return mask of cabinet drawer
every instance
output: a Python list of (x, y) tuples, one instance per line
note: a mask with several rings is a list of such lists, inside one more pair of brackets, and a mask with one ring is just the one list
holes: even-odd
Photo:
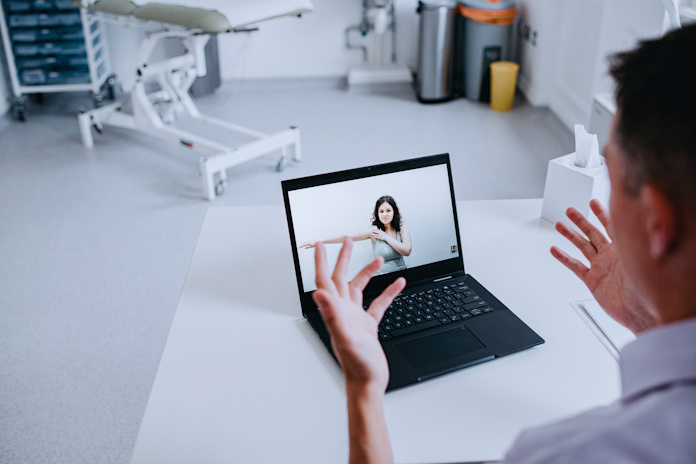
[(79, 12), (71, 12), (69, 13), (39, 14), (38, 17), (38, 25), (43, 26), (72, 26), (81, 25), (81, 18)]
[(54, 9), (54, 5), (53, 1), (49, 0), (33, 0), (32, 5), (34, 9), (35, 10), (39, 11), (46, 10), (50, 10)]
[(18, 44), (13, 47), (15, 56), (31, 56), (39, 54), (39, 46), (35, 44)]
[(38, 25), (43, 26), (56, 26), (61, 25), (60, 18), (60, 14), (47, 14), (38, 14)]
[(20, 70), (29, 70), (37, 68), (42, 68), (55, 65), (59, 63), (59, 60), (55, 57), (34, 57), (30, 58), (18, 58), (16, 61), (17, 68)]
[(76, 9), (74, 5), (73, 4), (72, 0), (55, 0), (55, 7), (58, 9), (65, 10), (69, 10)]
[(6, 7), (8, 12), (12, 13), (19, 12), (27, 12), (31, 10), (31, 1), (22, 1), (16, 0), (14, 1), (9, 1), (5, 2)]
[(39, 15), (35, 14), (24, 14), (20, 15), (14, 14), (9, 17), (9, 23), (10, 27), (36, 27), (39, 23)]
[(86, 55), (86, 47), (84, 42), (66, 42), (62, 44), (62, 55)]
[(36, 42), (39, 38), (39, 32), (34, 29), (21, 29), (17, 30), (11, 31), (10, 37), (12, 42)]
[(46, 83), (51, 85), (70, 84), (90, 83), (90, 75), (88, 70), (72, 70), (70, 71), (48, 71), (47, 76)]
[(47, 80), (46, 73), (41, 69), (31, 69), (20, 72), (19, 77), (22, 84), (27, 85), (39, 85), (46, 84)]

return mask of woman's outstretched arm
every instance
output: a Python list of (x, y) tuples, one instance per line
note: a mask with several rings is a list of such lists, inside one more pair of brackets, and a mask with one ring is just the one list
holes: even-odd
[(320, 242), (325, 244), (330, 243), (343, 243), (344, 239), (348, 237), (352, 239), (352, 241), (358, 241), (365, 240), (371, 238), (372, 229), (367, 229), (360, 232), (350, 235), (346, 235), (338, 237), (335, 237), (323, 240), (319, 240), (315, 242), (306, 242), (302, 243), (299, 247), (300, 249), (307, 248), (315, 248), (316, 244)]

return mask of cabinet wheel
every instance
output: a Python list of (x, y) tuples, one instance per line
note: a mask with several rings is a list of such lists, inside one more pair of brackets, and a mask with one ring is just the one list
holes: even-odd
[(217, 183), (215, 187), (215, 192), (217, 196), (218, 196), (222, 195), (225, 191), (226, 186), (226, 182), (222, 181), (221, 181)]

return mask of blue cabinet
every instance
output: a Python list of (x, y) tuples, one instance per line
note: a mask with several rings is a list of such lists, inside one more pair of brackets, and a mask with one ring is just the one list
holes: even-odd
[(7, 60), (15, 106), (15, 115), (20, 119), (24, 120), (24, 94), (81, 91), (91, 91), (96, 101), (101, 101), (101, 89), (111, 73), (105, 34), (102, 24), (73, 6), (72, 0), (0, 0), (0, 30)]

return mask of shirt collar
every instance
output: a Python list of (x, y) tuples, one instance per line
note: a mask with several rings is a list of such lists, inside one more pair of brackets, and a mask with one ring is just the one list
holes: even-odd
[(696, 382), (696, 317), (687, 320), (662, 326), (639, 334), (638, 338), (623, 348), (620, 358), (620, 367), (622, 383), (622, 396), (625, 401), (629, 401), (650, 391), (681, 382)]

